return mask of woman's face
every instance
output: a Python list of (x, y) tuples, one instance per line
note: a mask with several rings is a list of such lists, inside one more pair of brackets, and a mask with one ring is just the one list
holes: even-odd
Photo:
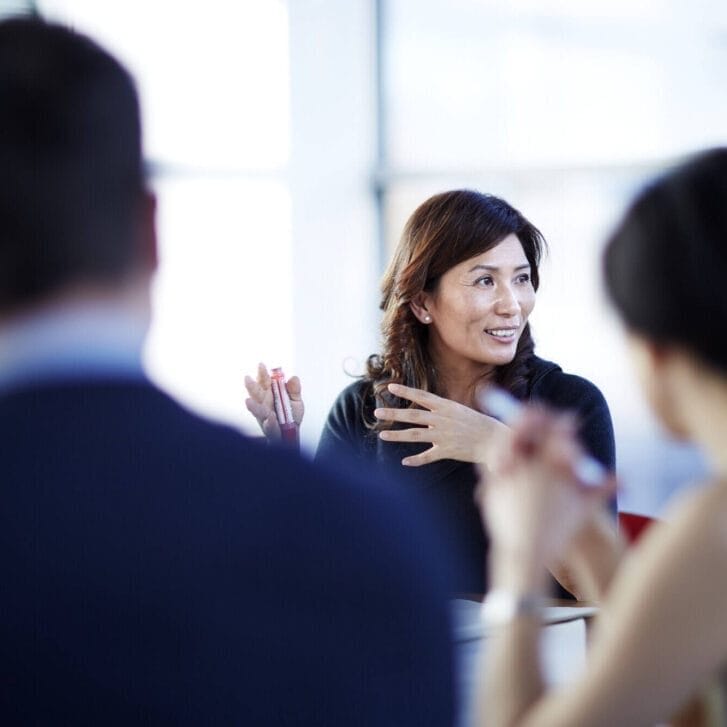
[(518, 342), (535, 303), (535, 292), (532, 285), (530, 267), (519, 239), (511, 233), (494, 247), (451, 268), (441, 277), (435, 291), (421, 295), (422, 307), (413, 309), (418, 318), (430, 326), (429, 347), (434, 361), (439, 367), (468, 368), (480, 369), (484, 366), (499, 366), (511, 362), (515, 355)]

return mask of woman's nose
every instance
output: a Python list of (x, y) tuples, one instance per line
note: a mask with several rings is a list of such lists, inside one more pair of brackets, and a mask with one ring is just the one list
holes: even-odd
[(506, 285), (501, 287), (495, 306), (495, 312), (501, 315), (508, 315), (510, 316), (518, 314), (520, 310), (520, 305), (513, 289), (509, 286)]

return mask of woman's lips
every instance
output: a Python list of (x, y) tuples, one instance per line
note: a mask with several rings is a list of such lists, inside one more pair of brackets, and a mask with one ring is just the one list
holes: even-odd
[(516, 338), (519, 327), (503, 327), (499, 328), (495, 328), (485, 329), (485, 333), (496, 340), (502, 342), (507, 343), (511, 342)]

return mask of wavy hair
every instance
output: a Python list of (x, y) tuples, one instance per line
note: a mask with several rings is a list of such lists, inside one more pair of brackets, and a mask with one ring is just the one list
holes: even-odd
[[(545, 248), (545, 241), (538, 229), (517, 210), (499, 197), (470, 190), (456, 190), (435, 195), (420, 205), (408, 219), (391, 261), (382, 280), (382, 352), (368, 357), (364, 379), (372, 383), (376, 400), (390, 406), (413, 406), (391, 395), (386, 388), (389, 383), (398, 383), (439, 394), (439, 377), (429, 352), (429, 327), (420, 322), (412, 312), (410, 304), (420, 293), (433, 291), (444, 273), (460, 263), (493, 248), (510, 234), (515, 234), (521, 243), (531, 269), (531, 282), (536, 291), (539, 285), (538, 267)], [(495, 369), (494, 382), (520, 399), (527, 394), (534, 352), (534, 343), (527, 323), (518, 342), (515, 356), (511, 362)], [(367, 426), (376, 429), (383, 427), (379, 423), (367, 422)]]

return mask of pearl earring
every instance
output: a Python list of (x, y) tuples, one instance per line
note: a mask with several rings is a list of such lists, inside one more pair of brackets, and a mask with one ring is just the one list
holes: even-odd
[(424, 322), (426, 323), (430, 323), (431, 321), (432, 320), (430, 315), (428, 314), (427, 313), (424, 317)]

